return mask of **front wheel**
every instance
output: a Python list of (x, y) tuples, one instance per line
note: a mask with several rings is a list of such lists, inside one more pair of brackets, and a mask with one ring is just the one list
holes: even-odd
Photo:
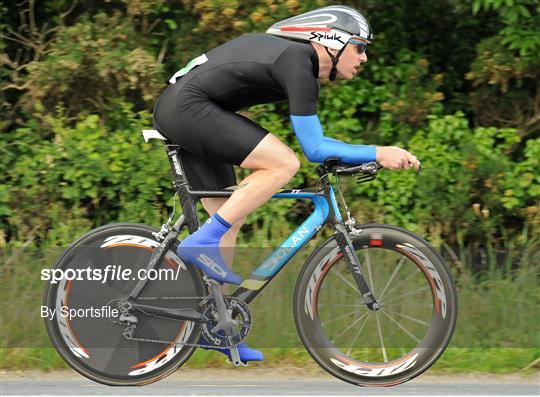
[(362, 386), (392, 386), (409, 380), (422, 373), (432, 365), (444, 351), (450, 340), (457, 320), (457, 293), (450, 271), (440, 255), (425, 240), (403, 229), (386, 225), (367, 224), (359, 227), (360, 233), (351, 237), (365, 277), (381, 307), (376, 312), (367, 308), (345, 261), (334, 238), (330, 238), (308, 258), (300, 274), (295, 289), (294, 315), (297, 329), (304, 346), (317, 363), (329, 373), (347, 382)]

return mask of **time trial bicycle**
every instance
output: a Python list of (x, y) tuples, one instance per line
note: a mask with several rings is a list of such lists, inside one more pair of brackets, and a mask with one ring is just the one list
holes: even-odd
[[(440, 254), (424, 239), (402, 228), (383, 224), (356, 224), (343, 200), (346, 219), (342, 217), (329, 176), (357, 176), (360, 183), (375, 179), (382, 166), (374, 162), (353, 166), (342, 165), (338, 159), (329, 159), (317, 167), (319, 183), (316, 189), (283, 190), (272, 197), (278, 199), (307, 199), (313, 202), (313, 213), (230, 295), (224, 295), (218, 283), (210, 279), (194, 266), (184, 263), (176, 254), (179, 233), (185, 228), (192, 234), (201, 226), (195, 205), (203, 197), (229, 197), (234, 190), (210, 191), (192, 191), (184, 174), (178, 148), (155, 130), (144, 130), (145, 141), (155, 138), (163, 141), (174, 177), (173, 184), (182, 206), (182, 215), (173, 223), (173, 214), (159, 230), (143, 224), (110, 224), (93, 230), (76, 241), (60, 256), (54, 267), (65, 275), (84, 269), (94, 272), (122, 267), (134, 274), (141, 270), (172, 269), (178, 275), (174, 279), (112, 278), (106, 282), (82, 277), (49, 282), (44, 293), (44, 304), (56, 314), (45, 319), (46, 329), (56, 350), (72, 368), (92, 380), (109, 385), (144, 385), (168, 376), (186, 362), (197, 347), (201, 347), (201, 336), (212, 345), (231, 349), (231, 364), (241, 365), (236, 346), (247, 337), (251, 325), (250, 302), (261, 293), (299, 250), (309, 242), (326, 223), (333, 228), (333, 235), (311, 253), (299, 273), (294, 292), (294, 321), (302, 343), (313, 359), (330, 374), (349, 383), (362, 386), (391, 386), (410, 380), (427, 370), (441, 355), (451, 339), (456, 323), (458, 306), (456, 288), (450, 271)], [(105, 316), (69, 316), (64, 314), (90, 308), (105, 309)]]

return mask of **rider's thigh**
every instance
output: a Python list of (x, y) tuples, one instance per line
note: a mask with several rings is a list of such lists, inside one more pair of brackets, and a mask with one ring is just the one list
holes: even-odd
[(250, 153), (243, 161), (240, 165), (242, 168), (251, 169), (282, 169), (290, 171), (294, 174), (300, 167), (300, 162), (293, 150), (279, 140), (275, 135), (268, 133)]

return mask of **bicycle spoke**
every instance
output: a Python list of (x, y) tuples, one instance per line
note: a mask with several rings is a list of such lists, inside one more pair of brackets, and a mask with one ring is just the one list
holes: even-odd
[(383, 352), (383, 358), (384, 362), (388, 362), (388, 359), (382, 335), (382, 333), (380, 325), (378, 312), (376, 312), (376, 318), (379, 336), (381, 344), (382, 354)]
[[(370, 316), (371, 315), (368, 315), (364, 321), (357, 334), (353, 342), (347, 352), (346, 355), (349, 356), (351, 352), (353, 347), (357, 341), (366, 323)], [(370, 314), (372, 313), (370, 312), (367, 313)]]
[[(432, 308), (433, 304), (432, 304), (431, 300), (430, 300), (426, 302), (416, 303), (414, 305), (415, 308)], [(403, 306), (402, 302), (396, 301), (390, 304), (385, 303), (384, 306), (385, 309), (394, 308), (402, 308)]]
[(387, 289), (397, 273), (400, 269), (404, 262), (406, 258), (402, 256), (398, 264), (394, 270), (391, 276), (385, 286), (383, 290), (378, 298), (379, 301), (381, 301)]
[(344, 330), (339, 334), (333, 338), (336, 339), (340, 337), (340, 336), (344, 334), (357, 323), (363, 318), (371, 312), (368, 311), (352, 323)]
[(367, 306), (364, 304), (320, 304), (317, 306), (322, 307), (358, 307)]
[(356, 298), (353, 295), (344, 291), (339, 290), (335, 290), (331, 292), (336, 293), (338, 293), (346, 297)]
[(360, 294), (359, 289), (358, 291), (357, 286), (352, 283), (343, 276), (340, 272), (336, 270), (335, 273), (341, 280), (353, 289), (356, 293)]
[(388, 293), (388, 295), (392, 295), (392, 291), (393, 292), (399, 289), (399, 287), (400, 287), (408, 281), (409, 281), (409, 279), (415, 275), (419, 272), (420, 272), (420, 270), (417, 266), (417, 268), (407, 276), (396, 286)]
[[(354, 296), (348, 292), (337, 289), (335, 289), (331, 292), (333, 293), (337, 293), (343, 296), (343, 297), (351, 299), (357, 301), (359, 297), (358, 296)], [(360, 304), (364, 306), (365, 306), (365, 303), (358, 303)], [(333, 296), (332, 298), (334, 298)]]
[[(338, 317), (330, 319), (333, 321), (336, 321), (341, 319), (345, 317), (354, 313), (356, 313), (356, 310), (352, 310), (354, 311), (351, 311), (342, 315), (338, 316)], [(321, 326), (325, 325), (323, 324), (325, 323), (321, 322)]]
[(389, 315), (389, 314), (384, 311), (384, 309), (381, 309), (384, 314), (388, 317), (399, 327), (416, 342), (419, 343), (420, 341), (420, 339), (419, 339), (413, 334)]
[(425, 286), (410, 292), (395, 297), (387, 302), (386, 303), (392, 302), (407, 296), (413, 295), (430, 288), (429, 285), (427, 285)]
[(393, 314), (396, 314), (403, 317), (422, 325), (428, 326), (429, 324), (428, 322), (415, 318), (411, 316), (406, 315), (401, 313), (390, 310), (386, 307), (384, 307), (384, 310)]

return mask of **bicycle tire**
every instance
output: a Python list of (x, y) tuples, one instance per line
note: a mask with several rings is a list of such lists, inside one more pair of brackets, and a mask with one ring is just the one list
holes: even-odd
[[(341, 351), (334, 341), (336, 334), (328, 335), (332, 327), (321, 321), (321, 311), (319, 299), (326, 279), (330, 279), (331, 268), (337, 269), (338, 263), (350, 274), (334, 238), (330, 238), (311, 254), (304, 265), (297, 280), (294, 295), (294, 315), (296, 327), (301, 340), (306, 349), (315, 361), (330, 374), (349, 383), (361, 386), (391, 386), (405, 382), (421, 374), (434, 364), (447, 347), (456, 325), (458, 305), (456, 287), (448, 267), (440, 255), (427, 241), (404, 229), (389, 225), (368, 224), (359, 226), (360, 234), (351, 237), (355, 250), (365, 256), (366, 252), (405, 257), (398, 262), (409, 269), (418, 268), (412, 272), (415, 282), (425, 279), (429, 287), (423, 287), (419, 294), (429, 291), (433, 301), (427, 303), (427, 309), (421, 309), (425, 313), (431, 304), (430, 320), (424, 335), (417, 345), (397, 359), (377, 361), (363, 361), (349, 356)], [(363, 303), (363, 299), (358, 291), (358, 296), (339, 298), (357, 300), (353, 312), (359, 316), (364, 310), (363, 316), (367, 316), (362, 325), (354, 329), (357, 333), (355, 343), (371, 315)], [(382, 329), (387, 333), (388, 327), (383, 329), (377, 313), (376, 321), (380, 345), (379, 349), (383, 358), (387, 358)], [(392, 276), (388, 275), (388, 283), (383, 291), (374, 290), (376, 299), (378, 291), (384, 295), (388, 286), (403, 267), (395, 266)], [(366, 357), (375, 350), (367, 347), (359, 348), (350, 345), (347, 353), (361, 351)], [(398, 315), (422, 324), (421, 320), (392, 311), (390, 316), (386, 313), (380, 314), (390, 317)], [(363, 264), (362, 269), (367, 280), (372, 276), (371, 271), (367, 272)], [(404, 305), (405, 298), (392, 298), (397, 304)], [(413, 334), (401, 339), (412, 339), (412, 344), (416, 343)], [(338, 319), (337, 312), (330, 312), (330, 318)], [(343, 278), (343, 273), (335, 274), (334, 279)], [(395, 333), (406, 334), (407, 328), (401, 325), (405, 329)], [(407, 277), (413, 281), (410, 274), (402, 277), (404, 283)], [(369, 344), (370, 340), (366, 337), (361, 343)], [(392, 350), (401, 351), (406, 350), (401, 346)], [(381, 303), (381, 311), (385, 309), (384, 299)], [(411, 296), (417, 292), (409, 292), (402, 294)], [(334, 306), (338, 307), (342, 304), (337, 300)], [(353, 280), (346, 289), (355, 285)], [(400, 285), (395, 289), (399, 291), (404, 287)], [(326, 290), (332, 287), (330, 283)]]
[[(60, 355), (69, 366), (87, 378), (103, 384), (117, 386), (139, 386), (155, 382), (171, 374), (187, 361), (197, 347), (136, 341), (123, 338), (122, 333), (126, 325), (113, 323), (110, 318), (88, 319), (70, 319), (58, 315), (58, 310), (53, 318), (45, 318), (45, 325), (52, 344)], [(112, 265), (121, 263), (132, 268), (145, 268), (157, 243), (152, 233), (158, 231), (146, 225), (125, 223), (107, 225), (93, 230), (80, 238), (64, 251), (54, 265), (54, 269), (63, 269), (104, 266), (106, 260), (111, 260)], [(125, 281), (111, 280), (106, 282), (82, 280), (62, 280), (56, 284), (49, 282), (44, 290), (44, 303), (48, 308), (79, 307), (86, 303), (97, 304), (110, 304), (110, 298), (117, 293), (119, 299), (123, 294), (128, 295), (138, 280), (133, 279)], [(140, 296), (152, 297), (172, 295), (205, 296), (207, 291), (200, 271), (192, 266), (185, 266), (175, 253), (178, 242), (174, 241), (164, 259), (155, 267), (165, 266), (177, 269), (180, 278), (173, 280), (148, 282)], [(178, 321), (148, 316), (135, 312), (139, 320), (135, 334), (139, 332), (156, 335), (160, 339), (186, 343), (198, 343), (201, 327), (189, 321)], [(169, 307), (179, 307), (173, 300), (159, 303)], [(111, 357), (110, 362), (104, 362), (107, 356)]]

